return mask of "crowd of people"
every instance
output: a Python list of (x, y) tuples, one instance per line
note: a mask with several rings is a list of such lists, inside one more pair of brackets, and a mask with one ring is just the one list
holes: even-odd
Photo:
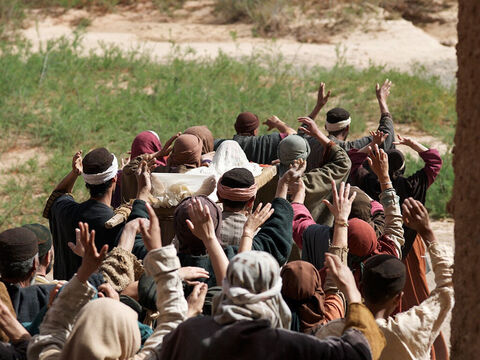
[[(259, 136), (260, 119), (251, 112), (240, 113), (233, 126), (236, 132), (232, 139), (215, 139), (207, 126), (194, 126), (174, 135), (162, 146), (156, 131), (143, 131), (134, 138), (129, 159), (121, 162), (103, 146), (89, 151), (84, 157), (80, 150), (73, 157), (71, 171), (60, 181), (47, 200), (43, 214), (50, 225), (28, 224), (0, 232), (0, 359), (432, 359), (448, 359), (448, 349), (441, 330), (453, 305), (453, 253), (435, 239), (425, 205), (427, 189), (435, 180), (443, 164), (438, 151), (395, 133), (394, 122), (387, 103), (392, 83), (387, 80), (375, 89), (380, 111), (379, 127), (364, 137), (347, 141), (352, 119), (346, 109), (334, 108), (326, 112), (325, 135), (314, 120), (330, 98), (322, 82), (314, 110), (307, 116), (299, 116), (297, 131), (274, 115), (263, 122), (272, 133)], [(197, 189), (165, 207), (171, 214), (159, 215), (157, 174), (166, 174), (179, 181), (197, 176), (207, 177)], [(425, 166), (407, 177), (402, 146), (409, 146), (424, 160)], [(82, 176), (91, 197), (86, 201), (77, 203), (72, 193), (77, 178)], [(430, 291), (426, 281), (426, 271), (434, 272), (436, 288)], [(266, 170), (272, 174), (268, 181), (258, 181)], [(112, 225), (107, 223), (119, 215), (122, 220)]]

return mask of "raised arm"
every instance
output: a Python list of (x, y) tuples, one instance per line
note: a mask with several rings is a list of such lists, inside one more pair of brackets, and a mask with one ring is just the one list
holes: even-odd
[(273, 115), (264, 122), (263, 124), (267, 126), (268, 128), (267, 130), (269, 131), (274, 128), (278, 130), (281, 133), (289, 135), (296, 134), (296, 131), (290, 127), (284, 122), (277, 117), (277, 116)]
[(373, 172), (377, 175), (381, 188), (380, 201), (384, 209), (385, 219), (384, 235), (387, 235), (395, 244), (397, 251), (397, 255), (400, 259), (402, 255), (402, 247), (405, 242), (404, 238), (403, 223), (400, 207), (400, 201), (393, 187), (389, 176), (388, 157), (386, 153), (376, 145), (370, 152), (368, 159), (369, 164)]
[[(439, 244), (431, 228), (428, 213), (422, 203), (412, 198), (407, 198), (402, 206), (404, 217), (405, 225), (417, 231), (425, 242), (429, 251), (435, 278), (436, 288), (430, 293), (429, 297), (420, 304), (408, 310), (388, 319), (386, 326), (390, 329), (394, 328), (396, 333), (403, 343), (407, 344), (408, 348), (413, 351), (412, 356), (416, 358), (425, 358), (438, 335), (448, 315), (454, 304), (454, 294), (452, 278), (453, 272), (453, 250)], [(415, 334), (415, 339), (421, 338), (426, 340), (420, 348), (417, 343), (413, 344), (412, 334)]]
[[(424, 168), (418, 171), (422, 172), (423, 171), (427, 177), (428, 185), (427, 183), (428, 188), (434, 181), (438, 175), (441, 169), (442, 165), (442, 160), (437, 150), (435, 149), (429, 149), (417, 141), (413, 139), (404, 137), (397, 135), (399, 140), (393, 144), (398, 145), (405, 145), (409, 147), (418, 153), (420, 157), (424, 160), (425, 164)], [(409, 177), (410, 181), (414, 181), (421, 175), (417, 172)]]
[(272, 215), (274, 211), (271, 207), (270, 203), (266, 204), (262, 210), (262, 203), (259, 203), (255, 211), (250, 214), (244, 226), (243, 232), (238, 251), (239, 253), (251, 250), (254, 235), (257, 230)]
[(188, 209), (190, 220), (186, 220), (187, 224), (193, 235), (201, 239), (206, 248), (213, 267), (218, 286), (221, 286), (224, 278), (225, 278), (229, 261), (221, 245), (216, 236), (213, 221), (210, 214), (209, 208), (206, 206), (204, 207), (201, 202), (194, 198), (193, 198)]
[(311, 113), (307, 116), (313, 120), (315, 120), (316, 117), (320, 111), (325, 105), (328, 101), (331, 91), (328, 91), (326, 95), (325, 92), (325, 83), (321, 82), (320, 85), (317, 96), (317, 101), (315, 106)]
[(72, 169), (69, 174), (67, 174), (65, 178), (55, 187), (54, 192), (56, 191), (66, 193), (71, 193), (73, 189), (75, 183), (78, 177), (82, 174), (83, 170), (82, 161), (82, 150), (76, 152), (72, 160)]
[(153, 333), (145, 343), (143, 348), (133, 359), (138, 360), (147, 358), (155, 358), (159, 356), (164, 336), (171, 332), (182, 322), (186, 319), (188, 308), (183, 292), (182, 281), (179, 276), (180, 262), (176, 254), (175, 246), (171, 245), (164, 247), (162, 246), (161, 233), (158, 219), (150, 205), (146, 205), (151, 219), (149, 225), (145, 220), (141, 220), (141, 230), (145, 245), (149, 252), (144, 260), (144, 264), (147, 275), (153, 277), (156, 283), (157, 299), (156, 303), (158, 311), (160, 315), (157, 319), (157, 325)]
[[(89, 231), (88, 224), (79, 222), (80, 233), (80, 237), (84, 250), (84, 255), (82, 259), (82, 263), (77, 273), (65, 286), (51, 306), (46, 315), (40, 327), (40, 331), (39, 335), (34, 336), (27, 350), (28, 358), (34, 359), (43, 358), (51, 360), (60, 358), (62, 350), (74, 324), (76, 316), (83, 306), (94, 297), (96, 290), (87, 281), (90, 276), (97, 270), (104, 259), (108, 249), (108, 245), (104, 245), (99, 253), (95, 245), (95, 230)], [(49, 354), (45, 357), (41, 357), (44, 351)]]

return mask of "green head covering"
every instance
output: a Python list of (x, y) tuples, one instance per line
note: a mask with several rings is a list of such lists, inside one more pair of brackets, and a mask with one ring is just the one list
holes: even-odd
[(47, 252), (51, 249), (52, 245), (52, 237), (49, 229), (41, 224), (36, 223), (32, 224), (28, 224), (21, 226), (26, 228), (34, 233), (37, 239), (38, 243), (38, 254), (39, 258), (47, 254)]
[(306, 160), (310, 152), (310, 146), (305, 138), (297, 135), (290, 135), (285, 138), (279, 143), (277, 151), (278, 158), (280, 161), (279, 174), (280, 178), (289, 169), (289, 165), (293, 163), (293, 161), (298, 159), (302, 159)]

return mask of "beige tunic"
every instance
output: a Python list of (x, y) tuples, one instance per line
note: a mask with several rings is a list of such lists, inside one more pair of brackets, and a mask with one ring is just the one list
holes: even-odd
[[(387, 319), (377, 319), (376, 321), (387, 340), (387, 344), (381, 355), (380, 360), (429, 360), (432, 345), (438, 335), (447, 315), (454, 305), (454, 295), (452, 279), (453, 269), (453, 258), (451, 250), (437, 243), (433, 243), (429, 247), (433, 270), (435, 275), (436, 288), (432, 291), (427, 299), (417, 306)], [(329, 336), (337, 336), (342, 333), (344, 326), (344, 318), (329, 323), (317, 331), (316, 336), (322, 338)]]

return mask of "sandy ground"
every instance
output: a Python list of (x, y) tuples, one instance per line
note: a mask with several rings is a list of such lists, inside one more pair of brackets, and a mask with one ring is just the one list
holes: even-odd
[(48, 41), (62, 36), (71, 37), (76, 25), (84, 18), (91, 22), (83, 36), (83, 44), (85, 52), (92, 50), (99, 51), (102, 45), (114, 45), (124, 50), (136, 49), (147, 52), (160, 61), (164, 60), (170, 53), (173, 43), (183, 50), (190, 49), (195, 53), (188, 55), (194, 57), (214, 57), (221, 51), (234, 57), (248, 56), (255, 52), (264, 52), (274, 54), (282, 54), (285, 59), (300, 66), (320, 65), (329, 68), (334, 66), (340, 58), (348, 63), (360, 68), (375, 64), (410, 72), (413, 66), (420, 64), (426, 68), (429, 73), (440, 76), (445, 83), (454, 82), (457, 67), (455, 47), (442, 45), (438, 39), (403, 19), (367, 22), (351, 33), (326, 38), (328, 44), (312, 44), (300, 43), (288, 37), (276, 40), (268, 40), (252, 37), (252, 26), (247, 24), (218, 25), (198, 22), (202, 15), (202, 8), (188, 18), (174, 23), (158, 13), (142, 13), (130, 10), (93, 17), (84, 10), (70, 10), (59, 16), (42, 16), (38, 13), (31, 14), (30, 19), (22, 33), (37, 48)]

